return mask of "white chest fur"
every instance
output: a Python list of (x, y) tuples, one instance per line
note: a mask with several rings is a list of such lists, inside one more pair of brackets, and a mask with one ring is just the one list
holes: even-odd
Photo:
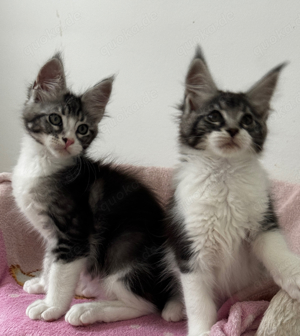
[[(175, 195), (177, 206), (175, 210), (175, 216), (181, 218), (188, 234), (193, 240), (192, 248), (198, 256), (199, 263), (214, 266), (218, 266), (226, 260), (228, 264), (234, 255), (239, 253), (246, 239), (256, 233), (259, 228), (259, 223), (262, 219), (268, 206), (268, 192), (269, 188), (268, 179), (265, 172), (256, 158), (234, 159), (213, 158), (203, 155), (189, 155), (184, 157), (184, 161), (179, 165), (175, 173)], [(222, 260), (221, 256), (229, 256)]]
[(21, 153), (17, 164), (13, 171), (12, 180), (13, 194), (18, 205), (21, 210), (25, 215), (33, 226), (41, 233), (44, 238), (49, 238), (50, 232), (45, 228), (47, 223), (48, 218), (42, 215), (44, 208), (44, 206), (38, 202), (38, 187), (40, 182), (43, 177), (49, 176), (58, 170), (65, 166), (66, 162), (62, 163), (51, 158), (42, 145), (39, 144), (34, 140), (30, 136), (26, 135), (22, 143)]

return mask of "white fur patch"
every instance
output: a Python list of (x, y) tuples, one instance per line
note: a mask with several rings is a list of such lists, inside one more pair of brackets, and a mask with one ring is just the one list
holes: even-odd
[(13, 171), (12, 180), (13, 194), (19, 207), (33, 226), (37, 229), (42, 236), (48, 240), (51, 240), (51, 232), (45, 230), (44, 225), (48, 218), (39, 214), (45, 209), (32, 198), (31, 190), (37, 186), (41, 177), (49, 176), (72, 163), (73, 158), (57, 159), (50, 155), (43, 145), (38, 143), (28, 135), (25, 135), (23, 139), (21, 151), (18, 162)]
[(189, 265), (194, 269), (192, 273), (182, 274), (181, 277), (188, 319), (189, 335), (205, 334), (209, 331), (216, 318), (216, 303), (226, 299), (235, 292), (247, 286), (262, 275), (264, 269), (259, 261), (252, 252), (250, 244), (260, 230), (260, 224), (268, 207), (269, 197), (269, 182), (264, 170), (255, 156), (248, 153), (240, 153), (239, 157), (224, 158), (207, 151), (198, 151), (184, 147), (182, 161), (178, 166), (174, 174), (176, 207), (173, 211), (179, 223), (183, 223), (188, 236), (193, 240), (191, 247), (194, 255)]

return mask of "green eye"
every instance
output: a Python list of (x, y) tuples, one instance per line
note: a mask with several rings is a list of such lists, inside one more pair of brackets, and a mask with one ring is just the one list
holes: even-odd
[(87, 134), (88, 130), (88, 126), (86, 124), (82, 124), (77, 128), (77, 132), (82, 135), (83, 135)]
[(56, 126), (58, 126), (62, 125), (62, 118), (57, 114), (54, 113), (49, 115), (49, 119), (50, 123)]
[(208, 114), (207, 117), (208, 120), (213, 123), (219, 123), (223, 121), (223, 118), (220, 112), (216, 110), (214, 110)]
[(250, 114), (246, 114), (246, 116), (245, 114), (241, 120), (242, 125), (249, 126), (253, 123), (253, 118)]

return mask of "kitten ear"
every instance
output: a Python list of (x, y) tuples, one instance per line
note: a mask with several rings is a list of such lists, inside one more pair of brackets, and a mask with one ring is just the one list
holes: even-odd
[(201, 106), (203, 102), (210, 98), (217, 92), (217, 88), (213, 80), (208, 68), (201, 49), (199, 46), (196, 49), (196, 53), (194, 58), (189, 67), (185, 82), (185, 88), (186, 100), (188, 100), (188, 104), (192, 110), (195, 110)]
[(108, 78), (103, 80), (90, 89), (85, 92), (82, 97), (82, 101), (84, 109), (86, 110), (89, 115), (93, 118), (95, 122), (100, 122), (104, 114), (106, 106), (109, 100), (111, 94), (113, 81), (114, 81), (114, 75)]
[(250, 88), (246, 94), (252, 104), (256, 110), (262, 117), (266, 117), (268, 114), (270, 106), (270, 102), (277, 84), (278, 78), (281, 71), (288, 63), (283, 63), (270, 71), (266, 75)]
[(53, 100), (66, 91), (66, 83), (64, 69), (62, 60), (60, 54), (56, 54), (53, 58), (48, 61), (40, 70), (36, 79), (32, 87), (31, 93), (35, 102), (46, 101)]

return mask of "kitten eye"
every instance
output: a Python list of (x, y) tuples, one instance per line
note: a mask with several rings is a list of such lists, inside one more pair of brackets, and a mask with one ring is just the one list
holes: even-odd
[(241, 120), (242, 125), (249, 126), (253, 123), (253, 117), (249, 114), (247, 114), (243, 116)]
[(220, 112), (216, 110), (214, 110), (207, 115), (207, 119), (211, 122), (215, 123), (219, 123), (223, 121), (223, 118)]
[(77, 128), (77, 132), (82, 135), (83, 135), (87, 134), (88, 130), (88, 126), (86, 124), (82, 124)]
[(49, 119), (50, 123), (56, 126), (60, 126), (62, 123), (62, 118), (57, 114), (54, 113), (49, 115)]

